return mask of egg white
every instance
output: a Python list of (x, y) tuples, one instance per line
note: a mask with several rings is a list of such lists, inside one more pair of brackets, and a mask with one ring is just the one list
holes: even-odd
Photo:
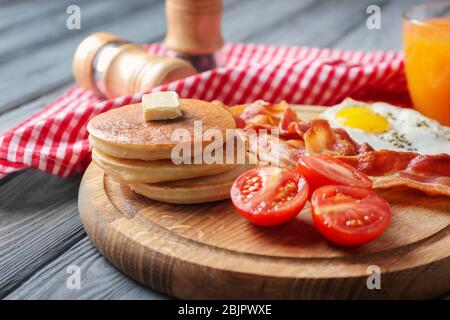
[[(352, 138), (359, 143), (368, 143), (377, 150), (383, 149), (401, 151), (412, 151), (424, 154), (434, 154), (445, 153), (450, 154), (450, 128), (445, 126), (441, 125), (436, 121), (426, 117), (413, 109), (401, 108), (383, 102), (369, 103), (360, 102), (352, 99), (346, 99), (340, 104), (326, 109), (320, 116), (328, 121), (332, 127), (345, 129)], [(381, 133), (372, 133), (357, 129), (347, 127), (337, 121), (336, 115), (338, 111), (344, 108), (350, 108), (356, 106), (369, 108), (378, 113), (389, 121), (391, 128), (385, 132)]]

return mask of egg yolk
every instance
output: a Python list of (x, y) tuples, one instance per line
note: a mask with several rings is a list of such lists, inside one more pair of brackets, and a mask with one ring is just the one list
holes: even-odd
[(336, 120), (344, 126), (346, 127), (363, 130), (363, 131), (373, 133), (381, 133), (386, 131), (390, 129), (390, 125), (388, 120), (380, 114), (375, 112), (369, 108), (363, 107), (351, 107), (339, 110), (336, 114)]

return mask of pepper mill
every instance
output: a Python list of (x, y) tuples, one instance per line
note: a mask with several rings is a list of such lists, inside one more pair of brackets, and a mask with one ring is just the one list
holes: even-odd
[(224, 43), (221, 32), (221, 20), (223, 8), (222, 4), (222, 0), (166, 0), (167, 32), (165, 40), (165, 46), (176, 52), (177, 56), (188, 61), (200, 72), (215, 68), (216, 64), (214, 53), (222, 47)]
[(177, 58), (167, 58), (149, 54), (139, 45), (120, 38), (114, 35), (106, 33), (94, 33), (84, 39), (76, 50), (73, 61), (73, 73), (75, 78), (80, 85), (95, 92), (100, 97), (113, 98), (145, 91), (153, 87), (187, 77), (197, 73), (194, 67), (187, 61)]

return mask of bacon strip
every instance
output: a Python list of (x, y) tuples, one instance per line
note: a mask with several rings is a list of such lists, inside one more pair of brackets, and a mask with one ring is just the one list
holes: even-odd
[(238, 116), (233, 116), (236, 124), (236, 128), (241, 129), (245, 128), (246, 126), (247, 125), (245, 120)]
[(311, 124), (308, 122), (303, 122), (299, 121), (296, 113), (292, 110), (293, 109), (289, 107), (285, 109), (285, 110), (281, 119), (279, 123), (280, 136), (287, 140), (303, 140), (303, 134), (311, 128)]
[(343, 156), (337, 158), (351, 165), (355, 168), (367, 174), (372, 180), (375, 188), (388, 188), (396, 186), (405, 186), (424, 191), (430, 194), (437, 194), (450, 196), (450, 155), (446, 154), (432, 155), (423, 155), (412, 152), (403, 152), (384, 150), (375, 151), (362, 153), (356, 156)]
[(249, 105), (242, 113), (240, 118), (245, 120), (247, 124), (243, 130), (259, 130), (264, 129), (270, 133), (277, 129), (280, 138), (284, 140), (296, 140), (303, 141), (310, 154), (325, 152), (335, 155), (355, 155), (363, 151), (373, 151), (373, 148), (366, 144), (361, 145), (357, 143), (349, 136), (345, 130), (339, 129), (333, 129), (329, 126), (328, 121), (321, 119), (317, 119), (307, 122), (299, 120), (296, 113), (289, 107), (285, 107), (281, 119), (274, 115), (274, 110), (279, 110), (281, 107), (276, 108), (272, 105), (272, 110), (267, 110), (268, 106), (260, 103), (255, 103)]
[(234, 114), (237, 110), (237, 112), (241, 112), (240, 114), (241, 118), (247, 121), (252, 118), (258, 115), (266, 115), (275, 117), (289, 107), (288, 103), (283, 102), (275, 104), (270, 103), (260, 100), (254, 102), (244, 106), (240, 105), (239, 106), (231, 107), (231, 110)]
[(315, 119), (311, 121), (311, 127), (303, 136), (307, 150), (310, 154), (321, 153), (326, 153), (335, 156), (347, 156), (356, 155), (362, 152), (373, 151), (373, 149), (370, 145), (366, 144), (361, 145), (355, 142), (344, 129), (332, 129), (327, 120), (321, 119)]
[[(268, 113), (263, 114), (255, 109), (247, 114), (243, 114), (240, 118), (245, 118), (247, 124), (244, 129), (247, 131), (251, 129), (258, 131), (262, 129), (266, 130), (267, 133), (272, 133), (276, 131), (280, 138), (287, 141), (292, 141), (294, 140), (303, 141), (303, 136), (305, 132), (311, 128), (311, 123), (299, 121), (295, 112), (290, 107), (286, 107), (281, 118)], [(258, 109), (261, 106), (257, 105)], [(303, 142), (301, 145), (304, 146)]]
[[(306, 122), (299, 120), (296, 114), (287, 104), (275, 105), (258, 101), (245, 107), (241, 106), (235, 107), (234, 112), (246, 123), (244, 131), (249, 132), (253, 129), (257, 133), (265, 128), (265, 133), (260, 135), (249, 144), (251, 152), (257, 154), (260, 161), (288, 168), (295, 167), (300, 156), (304, 154), (327, 153), (349, 164), (368, 175), (372, 179), (374, 188), (389, 188), (397, 186), (406, 186), (433, 194), (450, 196), (450, 155), (446, 154), (434, 155), (422, 155), (412, 152), (403, 152), (384, 150), (375, 151), (368, 143), (359, 144), (352, 139), (344, 129), (331, 128), (328, 122), (322, 119), (315, 119), (310, 122)], [(275, 129), (279, 135), (279, 139), (272, 135)], [(275, 114), (283, 111), (283, 115), (279, 117)]]
[(292, 141), (285, 141), (281, 140), (276, 137), (269, 134), (258, 134), (260, 135), (247, 136), (249, 152), (257, 156), (258, 160), (263, 163), (284, 168), (295, 168), (299, 159), (304, 153), (305, 149), (294, 146)]

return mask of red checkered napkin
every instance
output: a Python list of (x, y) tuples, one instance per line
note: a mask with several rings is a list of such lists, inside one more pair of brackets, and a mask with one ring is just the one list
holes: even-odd
[[(216, 56), (223, 67), (155, 88), (151, 91), (170, 90), (177, 91), (181, 97), (209, 100), (220, 100), (227, 104), (237, 104), (262, 99), (273, 102), (284, 100), (291, 103), (326, 105), (333, 105), (348, 97), (363, 100), (378, 100), (407, 105), (409, 101), (403, 69), (402, 55), (398, 52), (365, 52), (296, 47), (244, 44), (228, 44)], [(100, 113), (123, 105), (140, 101), (142, 93), (110, 100), (100, 100), (91, 93), (75, 85), (57, 100), (4, 134), (0, 136), (0, 178), (11, 172), (30, 167), (61, 176), (66, 176), (75, 172), (83, 172), (90, 160), (90, 150), (86, 125), (90, 118)], [(147, 45), (149, 53), (167, 55), (165, 48), (159, 44)]]

